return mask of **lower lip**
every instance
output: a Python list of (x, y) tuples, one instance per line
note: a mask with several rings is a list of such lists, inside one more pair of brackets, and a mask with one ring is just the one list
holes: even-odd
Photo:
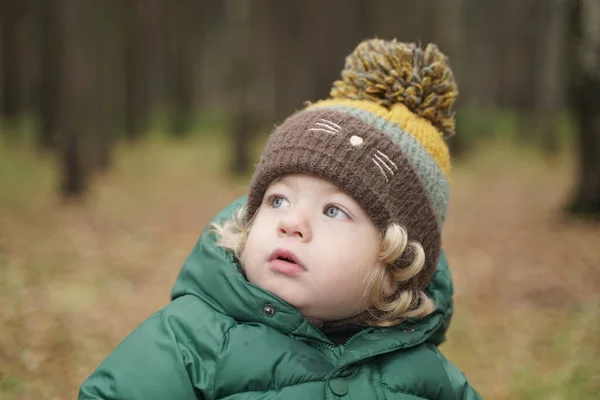
[(270, 267), (273, 271), (289, 276), (298, 276), (305, 272), (304, 268), (297, 264), (277, 259), (268, 262)]

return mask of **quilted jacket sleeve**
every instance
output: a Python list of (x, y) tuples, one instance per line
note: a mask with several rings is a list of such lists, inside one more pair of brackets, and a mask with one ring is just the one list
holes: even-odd
[(455, 366), (451, 362), (444, 358), (446, 365), (446, 369), (450, 383), (452, 387), (454, 394), (454, 399), (459, 400), (481, 400), (481, 397), (474, 388), (470, 386), (464, 374)]
[(171, 312), (172, 308), (189, 308), (189, 304), (183, 299), (172, 303), (146, 320), (125, 339), (82, 384), (79, 394), (79, 400), (103, 399), (120, 400), (188, 399), (190, 400), (203, 399), (202, 389), (210, 387), (210, 377), (201, 366), (203, 356), (207, 358), (207, 364), (211, 364), (210, 355), (198, 353), (196, 345), (188, 340), (186, 332), (197, 330), (198, 327), (190, 326), (177, 312)]

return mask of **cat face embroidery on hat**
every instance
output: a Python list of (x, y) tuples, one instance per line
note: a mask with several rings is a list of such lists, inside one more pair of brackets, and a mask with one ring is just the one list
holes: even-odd
[(314, 127), (307, 129), (310, 131), (321, 132), (325, 132), (331, 134), (338, 134), (341, 130), (341, 126), (327, 119), (321, 118), (315, 122)]
[(397, 165), (385, 154), (378, 149), (371, 159), (373, 162), (379, 169), (387, 182), (393, 177), (395, 173), (398, 169)]
[[(315, 121), (315, 126), (307, 130), (311, 131), (320, 132), (325, 132), (331, 134), (336, 134), (341, 133), (342, 127), (336, 123), (327, 119), (321, 118), (316, 122)], [(355, 147), (359, 147), (364, 143), (364, 139), (357, 135), (352, 135), (349, 139), (350, 144)]]
[[(390, 159), (389, 155), (376, 148), (370, 158), (375, 166), (387, 183), (391, 180), (398, 168), (398, 166)], [(335, 122), (324, 118), (319, 118), (308, 131), (319, 133), (323, 132), (332, 135), (342, 134), (342, 126)], [(360, 148), (365, 142), (364, 137), (354, 134), (348, 138), (350, 145), (356, 148)]]
[[(322, 118), (321, 118), (315, 123), (315, 127), (310, 128), (307, 130), (316, 132), (318, 131), (325, 132), (331, 134), (337, 134), (341, 132), (342, 127), (336, 123), (332, 121)], [(364, 143), (364, 139), (361, 137), (356, 135), (352, 135), (349, 140), (351, 145), (355, 147), (359, 147)]]

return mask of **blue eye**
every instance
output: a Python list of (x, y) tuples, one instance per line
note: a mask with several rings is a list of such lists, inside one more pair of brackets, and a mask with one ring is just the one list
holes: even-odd
[(287, 200), (282, 197), (278, 196), (275, 196), (271, 198), (270, 203), (272, 208), (280, 208), (286, 205), (286, 203), (290, 203)]
[(330, 205), (324, 210), (324, 214), (329, 218), (342, 219), (348, 218), (348, 217), (340, 208), (336, 206)]

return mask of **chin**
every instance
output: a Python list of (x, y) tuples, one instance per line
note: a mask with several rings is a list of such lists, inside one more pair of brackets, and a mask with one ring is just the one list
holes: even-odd
[(280, 287), (277, 287), (273, 290), (266, 288), (271, 292), (299, 310), (302, 310), (305, 303), (298, 294), (292, 293)]

